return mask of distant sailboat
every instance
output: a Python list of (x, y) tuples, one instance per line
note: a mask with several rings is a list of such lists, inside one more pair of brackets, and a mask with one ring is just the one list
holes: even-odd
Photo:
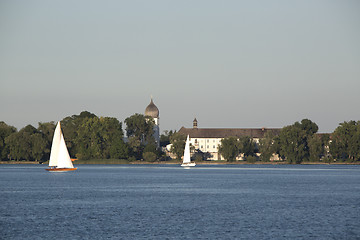
[(189, 136), (188, 134), (185, 146), (183, 161), (184, 162), (180, 165), (183, 167), (187, 167), (196, 166), (196, 163), (195, 162), (191, 162), (190, 155), (190, 145)]
[(73, 165), (68, 152), (65, 142), (61, 129), (60, 122), (58, 122), (54, 133), (50, 156), (49, 164), (49, 168), (45, 170), (53, 172), (58, 172), (73, 171), (77, 169)]

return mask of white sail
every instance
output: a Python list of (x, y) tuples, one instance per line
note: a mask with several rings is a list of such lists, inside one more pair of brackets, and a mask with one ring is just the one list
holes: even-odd
[(189, 163), (191, 162), (190, 155), (190, 145), (189, 136), (188, 134), (185, 146), (183, 161), (183, 163)]
[(60, 139), (61, 131), (60, 122), (58, 122), (54, 132), (53, 138), (50, 155), (49, 165), (50, 167), (54, 167), (58, 165), (58, 155), (60, 143)]
[(54, 133), (53, 141), (51, 149), (49, 165), (50, 167), (55, 166), (58, 168), (73, 168), (73, 165), (69, 155), (61, 129), (60, 122), (58, 122), (57, 126)]

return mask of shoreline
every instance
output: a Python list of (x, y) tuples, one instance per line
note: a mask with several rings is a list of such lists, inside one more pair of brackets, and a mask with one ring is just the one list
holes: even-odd
[[(203, 161), (201, 162), (196, 162), (197, 165), (252, 165), (250, 164), (257, 165), (360, 165), (360, 162), (356, 163), (338, 162), (329, 163), (319, 162), (306, 162), (298, 164), (290, 164), (286, 162), (261, 162), (249, 163), (245, 161), (225, 162), (227, 161)], [(73, 161), (74, 165), (91, 164), (105, 164), (103, 165), (112, 164), (118, 164), (141, 165), (155, 165), (159, 164), (168, 165), (176, 165), (182, 163), (179, 161), (160, 161), (154, 162), (136, 161), (130, 162), (126, 160), (120, 160), (116, 161), (112, 160), (84, 160), (82, 161)], [(47, 165), (47, 162), (41, 163), (37, 161), (0, 161), (0, 165), (4, 165), (29, 164), (38, 164)]]

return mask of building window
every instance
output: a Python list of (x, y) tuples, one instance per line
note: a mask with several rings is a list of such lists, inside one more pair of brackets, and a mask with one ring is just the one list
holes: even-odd
[(201, 145), (201, 148), (203, 148), (203, 145)]
[(213, 145), (214, 150), (215, 149), (215, 145)]
[(209, 139), (206, 141), (209, 142)]

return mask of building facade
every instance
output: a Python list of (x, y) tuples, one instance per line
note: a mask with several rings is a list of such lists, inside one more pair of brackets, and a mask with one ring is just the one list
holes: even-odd
[[(275, 128), (198, 128), (198, 122), (196, 117), (193, 122), (193, 128), (188, 128), (182, 127), (178, 132), (185, 135), (189, 135), (191, 145), (195, 147), (195, 151), (199, 151), (206, 154), (208, 156), (207, 160), (224, 160), (220, 154), (218, 150), (218, 146), (221, 145), (221, 139), (233, 136), (239, 138), (245, 136), (252, 138), (254, 142), (258, 145), (260, 139), (264, 137), (265, 133), (270, 132), (274, 135), (278, 135), (281, 129)], [(241, 156), (238, 158), (241, 159)]]

